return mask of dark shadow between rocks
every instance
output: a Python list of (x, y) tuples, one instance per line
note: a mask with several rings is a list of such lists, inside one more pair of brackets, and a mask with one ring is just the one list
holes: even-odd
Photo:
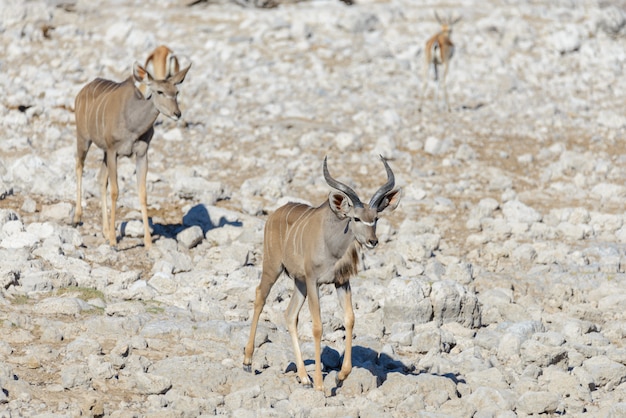
[[(376, 377), (377, 387), (381, 386), (387, 379), (388, 375), (392, 373), (399, 373), (405, 375), (419, 375), (423, 373), (430, 374), (427, 371), (417, 371), (414, 365), (408, 365), (401, 361), (392, 357), (385, 353), (380, 353), (370, 348), (356, 345), (358, 346), (353, 346), (352, 355), (352, 362), (353, 368), (362, 368), (368, 370), (372, 375)], [(328, 346), (323, 346), (321, 355), (324, 378), (332, 371), (340, 372), (343, 356), (338, 351)], [(431, 374), (443, 377), (451, 380), (455, 385), (466, 382), (453, 373), (437, 374)], [(290, 362), (284, 370), (285, 374), (292, 373), (297, 375), (297, 368), (295, 362)], [(338, 390), (342, 387), (342, 382), (336, 382), (339, 384), (331, 390), (331, 396), (336, 396)], [(307, 366), (315, 363), (313, 359), (307, 359), (303, 361)], [(255, 371), (255, 374), (260, 374), (262, 371)]]
[[(352, 355), (353, 368), (362, 368), (368, 370), (377, 380), (377, 387), (382, 385), (387, 379), (389, 373), (399, 373), (405, 375), (418, 375), (428, 372), (421, 371), (417, 371), (413, 364), (407, 364), (385, 353), (380, 353), (370, 348), (356, 345), (358, 346), (353, 346)], [(344, 357), (332, 348), (325, 346), (322, 351), (322, 362), (326, 371), (335, 370), (339, 371)], [(451, 380), (456, 384), (463, 381), (453, 374), (437, 374)], [(335, 366), (331, 367), (325, 363), (325, 359), (330, 360), (329, 363)], [(332, 394), (335, 395), (339, 387), (333, 389)]]
[[(191, 208), (183, 217), (181, 224), (167, 224), (153, 223), (152, 218), (148, 219), (152, 230), (153, 237), (157, 236), (167, 238), (175, 239), (178, 234), (188, 228), (195, 226), (200, 226), (205, 236), (208, 231), (216, 228), (220, 228), (227, 225), (238, 227), (243, 225), (241, 221), (229, 221), (226, 217), (222, 216), (216, 220), (211, 219), (210, 214), (205, 205), (199, 204)], [(121, 224), (120, 233), (123, 238), (126, 234), (126, 229), (128, 222), (126, 221)]]
[[(388, 373), (395, 373), (410, 374), (414, 373), (415, 369), (414, 365), (407, 365), (400, 361), (391, 357), (384, 353), (379, 353), (372, 349), (360, 346), (353, 346), (352, 353), (352, 363), (353, 367), (364, 368), (377, 378), (377, 386), (379, 386), (386, 380)], [(326, 345), (322, 349), (321, 358), (323, 366), (323, 372), (326, 374), (331, 371), (339, 371), (344, 357), (336, 350)], [(297, 373), (297, 368), (294, 362), (290, 362), (284, 371), (286, 373), (292, 372)], [(304, 359), (305, 365), (315, 364), (313, 359)]]
[[(385, 353), (379, 353), (371, 348), (355, 345), (352, 349), (352, 361), (353, 367), (358, 367), (366, 369), (377, 378), (377, 386), (380, 386), (386, 380), (389, 373), (412, 374), (415, 370), (414, 365), (408, 365), (399, 360), (393, 358)], [(335, 355), (339, 356), (339, 362), (337, 366), (336, 370), (340, 370), (343, 359), (343, 355), (340, 356), (335, 350), (329, 347), (325, 347), (322, 356), (323, 359), (325, 350), (329, 355), (331, 351), (335, 351)]]

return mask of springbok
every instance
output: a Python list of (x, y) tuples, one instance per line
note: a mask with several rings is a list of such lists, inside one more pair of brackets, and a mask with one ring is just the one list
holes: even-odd
[(171, 49), (164, 45), (160, 45), (154, 49), (152, 53), (147, 58), (144, 67), (152, 76), (155, 80), (164, 80), (173, 75), (179, 72), (179, 63), (178, 59)]
[(354, 319), (349, 278), (357, 273), (358, 251), (361, 245), (371, 249), (377, 246), (376, 226), (379, 214), (387, 209), (392, 210), (396, 208), (401, 196), (401, 189), (393, 189), (395, 182), (394, 175), (388, 164), (381, 156), (387, 175), (387, 181), (372, 197), (368, 206), (364, 206), (355, 191), (348, 186), (332, 178), (328, 171), (326, 157), (323, 164), (323, 172), (327, 184), (334, 189), (324, 203), (317, 207), (299, 203), (287, 203), (268, 217), (264, 232), (264, 252), (262, 278), (257, 288), (250, 334), (244, 353), (244, 370), (251, 371), (257, 325), (268, 294), (283, 271), (294, 280), (295, 289), (285, 314), (287, 326), (291, 336), (296, 360), (298, 380), (306, 386), (311, 386), (311, 381), (305, 369), (297, 334), (298, 316), (307, 296), (313, 324), (313, 334), (315, 345), (315, 372), (313, 380), (316, 390), (324, 390), (321, 365), (321, 346), (322, 326), (320, 310), (319, 289), (320, 284), (334, 284), (344, 313), (345, 337), (345, 350), (343, 362), (336, 382), (339, 387), (352, 370), (351, 354)]
[[(182, 116), (177, 101), (178, 90), (177, 85), (182, 83), (191, 65), (165, 80), (156, 80), (136, 61), (133, 66), (132, 75), (121, 83), (98, 78), (84, 86), (75, 98), (75, 111), (77, 138), (76, 171), (77, 183), (76, 207), (73, 220), (74, 225), (81, 223), (82, 211), (82, 176), (85, 158), (92, 142), (105, 151), (98, 178), (100, 186), (102, 208), (102, 233), (112, 247), (117, 245), (115, 224), (116, 218), (116, 205), (118, 196), (117, 165), (117, 157), (136, 155), (136, 169), (138, 192), (144, 228), (144, 244), (147, 249), (151, 248), (152, 243), (147, 211), (146, 181), (148, 166), (147, 152), (154, 132), (154, 122), (160, 113), (175, 120)], [(110, 221), (107, 221), (107, 186), (110, 181), (111, 205)], [(142, 85), (146, 87), (143, 94), (138, 87)]]
[[(437, 88), (435, 96), (435, 102), (437, 102), (440, 84), (442, 85), (445, 103), (448, 113), (451, 110), (449, 105), (446, 84), (446, 79), (448, 72), (450, 60), (452, 59), (455, 47), (450, 38), (453, 25), (457, 23), (462, 17), (459, 17), (453, 20), (449, 17), (443, 21), (435, 11), (435, 17), (441, 26), (441, 30), (427, 41), (425, 47), (425, 55), (423, 75), (422, 94), (418, 110), (421, 112), (427, 86), (429, 69), (432, 64), (434, 71), (434, 78), (437, 83)], [(438, 70), (439, 65), (443, 65), (443, 71), (441, 81), (439, 81)]]

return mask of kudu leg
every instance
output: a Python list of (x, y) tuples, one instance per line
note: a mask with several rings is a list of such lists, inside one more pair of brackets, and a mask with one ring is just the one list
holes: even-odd
[(243, 367), (246, 372), (251, 372), (252, 357), (255, 349), (255, 341), (259, 318), (271, 289), (282, 272), (281, 268), (271, 270), (277, 270), (273, 273), (267, 273), (267, 267), (264, 265), (264, 270), (260, 284), (257, 286), (254, 305), (254, 309), (249, 338), (244, 350), (244, 354)]
[(307, 288), (305, 283), (294, 279), (295, 289), (285, 314), (287, 325), (292, 341), (294, 353), (296, 359), (297, 375), (300, 383), (306, 386), (311, 386), (311, 381), (306, 371), (299, 343), (297, 330), (299, 313), (307, 296)]
[(75, 210), (73, 220), (73, 225), (76, 226), (81, 223), (83, 210), (82, 209), (82, 179), (83, 175), (84, 163), (89, 147), (89, 142), (86, 143), (79, 138), (77, 140), (76, 169), (75, 167), (77, 185), (76, 202)]
[(355, 320), (351, 295), (351, 287), (349, 281), (343, 285), (336, 287), (339, 303), (344, 312), (345, 340), (345, 348), (344, 357), (341, 369), (337, 377), (337, 385), (341, 386), (342, 382), (346, 379), (351, 372), (352, 368), (352, 349), (353, 329)]
[(146, 249), (150, 249), (152, 245), (151, 233), (148, 219), (147, 206), (147, 198), (146, 185), (148, 166), (148, 162), (147, 153), (142, 156), (137, 155), (136, 167), (137, 175), (137, 183), (139, 200), (141, 209), (144, 228), (144, 245)]
[(108, 240), (109, 236), (109, 232), (107, 195), (108, 177), (107, 158), (107, 154), (105, 153), (98, 175), (98, 182), (100, 186), (101, 205), (102, 219), (102, 231), (104, 239)]
[(110, 189), (111, 203), (109, 231), (109, 243), (114, 248), (117, 244), (116, 229), (115, 225), (116, 219), (116, 206), (119, 193), (117, 174), (117, 155), (113, 152), (107, 153), (107, 164), (109, 181), (111, 190)]
[(316, 282), (307, 289), (309, 294), (308, 296), (309, 308), (312, 319), (312, 328), (315, 346), (315, 361), (314, 384), (316, 390), (324, 390), (322, 373), (321, 368), (321, 340), (323, 328), (322, 326), (320, 306), (319, 295), (319, 289)]

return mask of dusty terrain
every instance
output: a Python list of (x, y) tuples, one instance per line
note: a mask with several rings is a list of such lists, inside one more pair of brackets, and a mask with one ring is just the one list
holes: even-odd
[[(362, 0), (351, 6), (332, 0), (289, 2), (272, 9), (245, 7), (244, 2), (210, 1), (191, 6), (179, 1), (7, 1), (0, 5), (0, 277), (0, 417), (115, 416), (416, 416), (501, 417), (539, 415), (626, 417), (626, 227), (623, 208), (626, 197), (625, 114), (626, 13), (623, 2), (585, 1), (470, 1), (432, 2)], [(329, 192), (320, 168), (326, 155), (332, 175), (353, 186), (365, 201), (385, 181), (379, 154), (387, 158), (404, 193), (399, 208), (379, 221), (380, 247), (363, 253), (362, 270), (353, 282), (356, 323), (353, 373), (340, 389), (333, 386), (343, 348), (343, 327), (333, 288), (322, 288), (325, 394), (301, 387), (296, 380), (291, 345), (282, 317), (293, 285), (283, 277), (273, 290), (264, 313), (251, 375), (241, 369), (256, 284), (260, 277), (264, 220), (274, 209), (293, 198), (320, 204)], [(107, 247), (101, 233), (97, 172), (102, 152), (93, 146), (88, 156), (83, 184), (84, 223), (76, 228), (71, 225), (76, 185), (74, 99), (81, 87), (97, 76), (122, 81), (158, 44), (166, 44), (193, 68), (180, 88), (181, 122), (159, 118), (149, 153), (148, 202), (155, 243), (149, 252), (143, 247), (133, 159), (119, 159), (118, 249)], [(448, 78), (451, 113), (435, 97), (435, 83), (430, 81), (424, 110), (418, 112), (425, 40), (439, 29), (433, 10), (444, 16), (462, 16), (451, 35), (456, 47)], [(310, 317), (305, 306), (299, 326), (307, 367), (313, 367)], [(200, 228), (199, 242), (189, 241)]]

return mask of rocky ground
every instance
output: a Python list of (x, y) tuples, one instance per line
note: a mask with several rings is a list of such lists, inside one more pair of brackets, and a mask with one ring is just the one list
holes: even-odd
[[(143, 417), (252, 416), (301, 417), (521, 417), (533, 415), (626, 417), (626, 200), (625, 95), (626, 21), (625, 2), (571, 0), (418, 2), (411, 0), (358, 0), (352, 7), (335, 0), (289, 2), (272, 9), (245, 7), (247, 2), (120, 1), (3, 1), (0, 5), (0, 400), (0, 417), (139, 416)], [(282, 318), (293, 287), (285, 277), (273, 289), (262, 315), (252, 373), (242, 371), (243, 354), (262, 257), (263, 225), (268, 213), (293, 198), (320, 204), (329, 193), (320, 168), (325, 155), (332, 175), (353, 186), (365, 200), (386, 180), (377, 155), (386, 156), (404, 193), (399, 208), (378, 222), (379, 247), (363, 254), (361, 272), (352, 280), (356, 318), (352, 373), (340, 389), (334, 385), (344, 348), (342, 317), (332, 287), (322, 287), (324, 393), (301, 387), (296, 380), (292, 347)], [(101, 237), (97, 167), (103, 153), (94, 147), (87, 158), (84, 182), (84, 224), (71, 227), (76, 181), (74, 170), (74, 98), (83, 85), (98, 76), (120, 81), (161, 42), (175, 50), (184, 62), (193, 64), (179, 96), (183, 121), (158, 120), (149, 155), (148, 200), (155, 244), (149, 252), (144, 247), (133, 161), (120, 158), (119, 245), (112, 250)], [(446, 113), (431, 81), (421, 113), (423, 42), (439, 28), (432, 12), (461, 18), (452, 35), (457, 48), (447, 81), (452, 111)], [(306, 305), (299, 320), (303, 352), (311, 371), (313, 351), (310, 319)]]

